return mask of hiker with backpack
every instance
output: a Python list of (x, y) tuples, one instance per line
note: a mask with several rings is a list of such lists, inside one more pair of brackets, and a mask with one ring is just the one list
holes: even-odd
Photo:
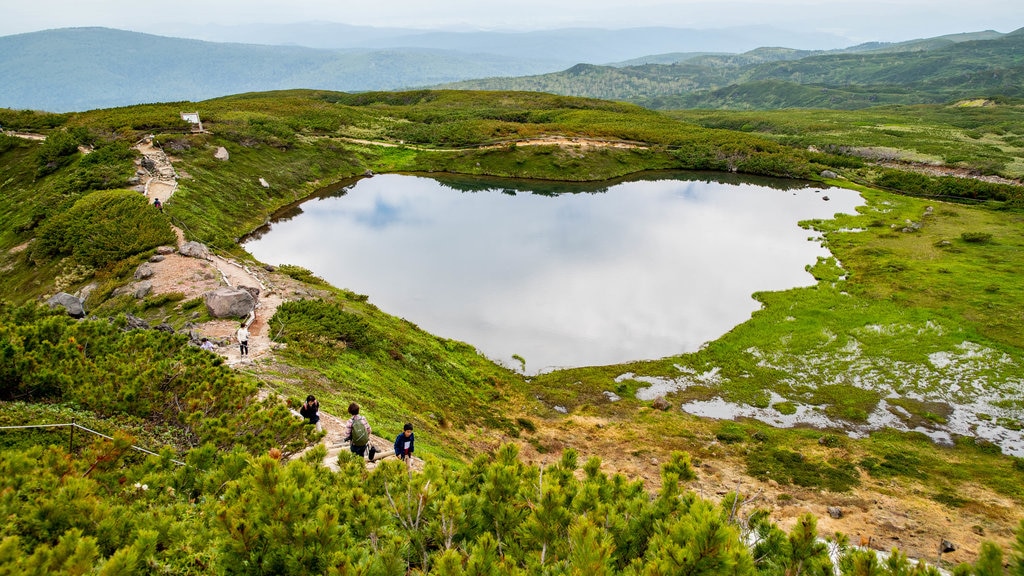
[(351, 452), (362, 457), (366, 455), (367, 446), (369, 446), (369, 460), (373, 460), (377, 449), (369, 443), (371, 432), (371, 428), (365, 417), (359, 414), (360, 409), (358, 405), (354, 402), (349, 405), (348, 411), (352, 418), (345, 423), (345, 440), (349, 441)]

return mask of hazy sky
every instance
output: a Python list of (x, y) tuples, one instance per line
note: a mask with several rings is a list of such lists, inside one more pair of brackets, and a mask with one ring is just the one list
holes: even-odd
[(739, 25), (769, 24), (780, 27), (833, 33), (859, 42), (876, 40), (895, 41), (960, 32), (991, 29), (1006, 33), (1024, 26), (1024, 4), (1019, 0), (902, 0), (874, 1), (862, 0), (483, 0), (386, 0), (382, 2), (343, 0), (177, 0), (158, 2), (143, 2), (124, 0), (0, 0), (0, 36), (54, 28), (85, 26), (101, 26), (160, 34), (162, 29), (179, 31), (182, 23), (230, 25), (237, 24), (322, 21), (382, 27), (512, 30), (529, 30), (578, 26), (620, 28), (652, 25), (687, 28), (720, 28)]

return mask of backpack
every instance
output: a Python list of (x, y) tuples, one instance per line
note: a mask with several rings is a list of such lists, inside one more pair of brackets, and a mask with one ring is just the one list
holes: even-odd
[(369, 441), (369, 433), (362, 420), (356, 417), (352, 417), (351, 440), (351, 444), (354, 446), (366, 446)]

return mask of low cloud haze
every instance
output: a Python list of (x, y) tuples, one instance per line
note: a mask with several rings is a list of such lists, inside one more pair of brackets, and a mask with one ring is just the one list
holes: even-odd
[(897, 41), (955, 33), (991, 29), (1006, 33), (1024, 26), (1019, 0), (977, 0), (968, 4), (950, 0), (901, 0), (886, 2), (857, 2), (845, 0), (752, 0), (737, 2), (716, 2), (708, 0), (563, 0), (555, 3), (548, 0), (490, 1), (466, 0), (393, 0), (383, 3), (325, 0), (267, 0), (260, 2), (233, 0), (181, 0), (171, 3), (141, 3), (124, 0), (35, 0), (31, 3), (2, 0), (4, 17), (0, 22), (0, 36), (55, 28), (101, 26), (165, 35), (218, 40), (216, 29), (208, 25), (282, 24), (315, 21), (379, 27), (460, 30), (533, 30), (572, 27), (622, 28), (648, 26), (711, 29), (739, 26), (764, 25), (800, 31), (813, 31), (835, 35), (855, 43), (870, 41)]

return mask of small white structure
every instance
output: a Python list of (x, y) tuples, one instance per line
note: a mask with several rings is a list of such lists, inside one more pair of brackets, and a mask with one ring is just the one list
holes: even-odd
[(203, 132), (203, 129), (199, 114), (198, 112), (180, 112), (181, 119), (194, 125), (193, 131)]

